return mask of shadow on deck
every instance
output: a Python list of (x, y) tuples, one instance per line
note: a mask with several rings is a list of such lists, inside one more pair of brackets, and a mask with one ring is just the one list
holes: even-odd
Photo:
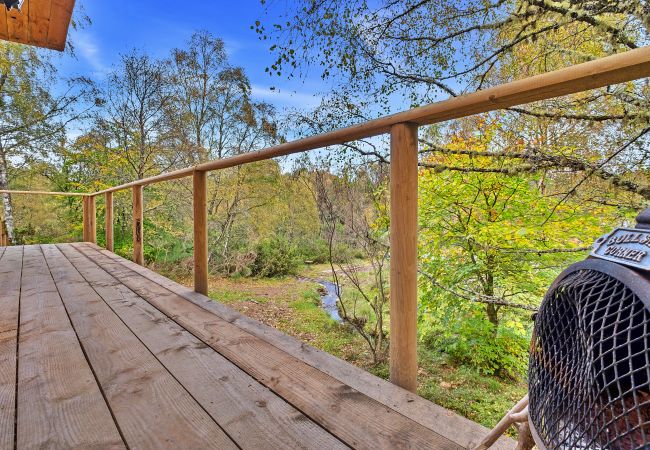
[[(457, 449), (470, 448), (487, 433), (487, 429), (306, 344), (266, 326), (95, 245), (86, 243), (0, 248), (0, 449), (45, 448), (299, 448), (330, 449), (350, 447), (372, 449), (414, 448)], [(514, 448), (514, 442), (503, 438), (493, 448)]]

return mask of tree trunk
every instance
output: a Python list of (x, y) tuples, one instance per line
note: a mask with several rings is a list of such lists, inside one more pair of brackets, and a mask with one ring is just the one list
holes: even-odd
[[(485, 280), (484, 291), (485, 295), (489, 297), (494, 297), (495, 288), (495, 282), (493, 273), (493, 269), (495, 265), (494, 259), (494, 255), (487, 255), (486, 266), (487, 273), (485, 277), (486, 281)], [(489, 321), (494, 325), (494, 334), (496, 335), (499, 323), (498, 312), (496, 305), (492, 304), (486, 304), (486, 310)]]
[[(7, 235), (10, 243), (15, 243), (14, 238), (14, 225), (13, 210), (11, 194), (5, 193), (3, 195), (3, 206)], [(9, 189), (8, 176), (8, 165), (2, 148), (0, 148), (0, 189), (5, 190)]]
[(499, 323), (498, 312), (496, 309), (495, 305), (491, 304), (487, 304), (486, 306), (487, 314), (489, 320), (494, 326), (494, 333), (496, 334)]

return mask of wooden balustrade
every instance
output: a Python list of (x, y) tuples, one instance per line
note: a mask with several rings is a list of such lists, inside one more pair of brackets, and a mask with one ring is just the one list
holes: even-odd
[(86, 242), (96, 243), (96, 204), (94, 195), (87, 195), (83, 197), (83, 241)]
[(0, 220), (0, 247), (4, 247), (9, 245), (9, 241), (6, 226), (6, 224), (4, 220)]
[(106, 249), (110, 251), (114, 251), (114, 234), (113, 211), (113, 193), (108, 191), (105, 195), (105, 245)]
[(194, 223), (193, 227), (194, 235), (194, 285), (195, 291), (207, 295), (208, 293), (208, 237), (207, 214), (207, 172), (203, 171), (195, 171), (193, 177), (193, 213)]
[(87, 195), (83, 197), (83, 241), (86, 242), (96, 243), (96, 207), (95, 196)]
[(390, 378), (391, 382), (411, 391), (415, 392), (417, 388), (417, 354), (416, 350), (417, 338), (417, 262), (418, 206), (417, 202), (418, 190), (418, 125), (409, 123), (395, 124), (391, 129), (390, 197), (390, 312)]
[(417, 139), (418, 126), (441, 122), (615, 84), (650, 76), (650, 47), (644, 47), (556, 71), (524, 79), (373, 120), (349, 127), (260, 150), (206, 163), (135, 181), (90, 194), (22, 191), (0, 191), (13, 193), (65, 195), (84, 195), (84, 241), (95, 242), (95, 196), (106, 194), (106, 247), (113, 250), (113, 225), (112, 192), (133, 188), (133, 261), (143, 265), (143, 186), (169, 180), (193, 176), (194, 254), (194, 287), (197, 292), (208, 294), (208, 255), (206, 199), (207, 195), (207, 172), (339, 144), (388, 133), (391, 139), (391, 172), (390, 191), (391, 195), (390, 328), (390, 374), (392, 382), (412, 391), (417, 387), (416, 315), (417, 309), (417, 183), (418, 166)]
[(133, 201), (132, 205), (133, 227), (133, 261), (138, 264), (144, 265), (143, 246), (143, 190), (142, 185), (136, 185), (132, 187), (132, 195)]

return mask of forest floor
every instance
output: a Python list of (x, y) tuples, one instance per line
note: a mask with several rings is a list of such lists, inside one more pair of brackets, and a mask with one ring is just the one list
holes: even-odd
[[(315, 347), (334, 355), (386, 379), (388, 378), (388, 367), (385, 363), (373, 364), (370, 354), (366, 349), (366, 342), (346, 326), (334, 321), (320, 306), (319, 284), (296, 277), (274, 278), (234, 278), (211, 277), (209, 284), (209, 296), (246, 315), (295, 337)], [(493, 427), (501, 418), (526, 392), (526, 384), (481, 374), (473, 369), (452, 364), (445, 356), (421, 345), (419, 352), (419, 395), (488, 427)], [(300, 277), (329, 279), (326, 265), (308, 267), (300, 273)], [(187, 286), (192, 286), (192, 279), (170, 273), (164, 274)]]

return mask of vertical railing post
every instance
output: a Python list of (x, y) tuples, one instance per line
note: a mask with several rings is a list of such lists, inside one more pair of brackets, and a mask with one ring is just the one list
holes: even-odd
[(418, 128), (416, 124), (402, 123), (391, 126), (390, 209), (390, 366), (390, 378), (391, 382), (413, 392), (417, 390), (417, 259), (418, 207), (417, 203), (418, 175)]
[(88, 202), (89, 196), (85, 195), (82, 198), (82, 208), (83, 222), (82, 241), (84, 242), (89, 242), (89, 219)]
[(88, 208), (87, 206), (88, 222), (88, 237), (87, 242), (96, 243), (96, 205), (95, 196), (87, 196)]
[(108, 191), (105, 195), (105, 235), (106, 249), (110, 251), (114, 251), (114, 237), (113, 214), (113, 193)]
[(207, 216), (207, 172), (203, 171), (195, 171), (193, 175), (193, 203), (194, 221), (193, 225), (194, 237), (194, 287), (196, 292), (206, 295), (208, 294), (208, 239)]
[(0, 246), (5, 247), (3, 246), (7, 246), (7, 237), (5, 229), (6, 227), (5, 222), (4, 220), (0, 220)]
[(136, 185), (132, 187), (133, 199), (133, 261), (138, 264), (144, 265), (143, 248), (143, 190), (141, 185)]

